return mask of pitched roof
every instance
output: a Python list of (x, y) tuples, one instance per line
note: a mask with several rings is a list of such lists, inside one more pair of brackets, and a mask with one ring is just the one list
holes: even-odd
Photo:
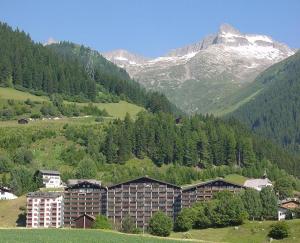
[(10, 188), (2, 186), (0, 186), (0, 191), (9, 192), (13, 191), (10, 189)]
[(256, 187), (266, 186), (271, 184), (272, 186), (272, 182), (267, 178), (261, 178), (257, 179), (249, 179), (245, 181), (244, 186), (247, 187), (255, 188)]
[(42, 170), (44, 169), (38, 171), (43, 174), (57, 175), (60, 175), (60, 172), (59, 171), (49, 170)]
[(75, 221), (81, 218), (82, 217), (86, 216), (87, 217), (93, 219), (91, 220), (95, 220), (97, 218), (93, 216), (85, 213), (83, 214), (82, 214), (72, 220)]
[(72, 186), (84, 183), (87, 183), (99, 186), (101, 186), (101, 182), (97, 180), (93, 179), (70, 179), (67, 181), (67, 185), (68, 187), (72, 187)]
[(31, 197), (44, 198), (56, 198), (63, 195), (63, 193), (61, 192), (47, 192), (37, 191), (35, 192), (29, 192), (27, 195), (27, 197)]
[(181, 189), (181, 187), (177, 185), (166, 182), (152, 178), (148, 177), (150, 176), (144, 175), (146, 176), (143, 176), (130, 180), (115, 184), (108, 187), (108, 188), (112, 188), (118, 186), (122, 184), (126, 184), (127, 183), (133, 182), (144, 179), (156, 182), (163, 184), (164, 184)]
[(208, 180), (210, 181), (201, 182), (196, 184), (185, 186), (182, 187), (183, 190), (187, 190), (195, 187), (206, 185), (214, 182), (218, 182), (218, 181), (227, 183), (241, 188), (244, 188), (244, 186), (242, 185), (230, 182), (223, 179), (222, 179), (218, 178), (220, 179)]

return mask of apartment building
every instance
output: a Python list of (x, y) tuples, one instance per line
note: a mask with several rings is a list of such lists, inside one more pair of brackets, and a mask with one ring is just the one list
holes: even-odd
[(107, 200), (107, 189), (101, 186), (101, 182), (94, 180), (68, 180), (67, 185), (65, 189), (64, 196), (64, 227), (77, 227), (76, 221), (79, 217), (83, 215), (87, 215), (90, 217), (94, 217), (100, 214), (106, 215)]
[(221, 191), (226, 190), (227, 190), (234, 193), (238, 192), (245, 187), (242, 186), (237, 184), (231, 183), (221, 179), (215, 179), (217, 180), (206, 181), (208, 182), (199, 183), (194, 185), (188, 186), (182, 188), (182, 207), (190, 207), (196, 202), (200, 201), (211, 200), (214, 194)]
[(181, 187), (144, 176), (136, 179), (113, 185), (108, 187), (107, 206), (107, 216), (116, 224), (121, 224), (123, 217), (129, 216), (133, 219), (137, 227), (144, 229), (146, 229), (149, 221), (153, 214), (158, 211), (165, 212), (170, 217), (174, 219), (181, 210)]
[(37, 228), (41, 227), (46, 228), (58, 228), (63, 226), (63, 194), (58, 192), (43, 192), (37, 191), (39, 192), (31, 192), (27, 194), (27, 208), (26, 227), (33, 228)]
[(189, 186), (183, 187), (151, 178), (147, 176), (143, 176), (138, 178), (106, 187), (102, 186), (100, 181), (87, 179), (75, 180), (68, 180), (67, 185), (63, 193), (50, 192), (46, 193), (38, 192), (28, 194), (27, 199), (27, 227), (59, 227), (63, 225), (66, 227), (87, 228), (91, 227), (97, 215), (101, 214), (107, 216), (115, 225), (121, 225), (123, 219), (128, 216), (132, 218), (136, 226), (144, 230), (148, 227), (149, 221), (155, 212), (160, 211), (164, 212), (174, 220), (182, 208), (186, 207), (190, 207), (196, 202), (212, 199), (214, 193), (226, 190), (235, 193), (245, 188), (244, 186), (228, 182), (222, 179), (218, 179)]

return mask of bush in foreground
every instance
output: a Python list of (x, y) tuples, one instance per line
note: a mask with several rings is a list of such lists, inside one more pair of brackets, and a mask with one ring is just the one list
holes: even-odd
[(184, 208), (179, 214), (176, 219), (174, 225), (174, 231), (181, 232), (185, 232), (191, 229), (192, 229), (194, 220), (194, 213), (195, 213), (193, 209), (189, 208)]
[(272, 225), (271, 228), (270, 232), (269, 232), (268, 236), (275, 239), (283, 239), (288, 237), (289, 235), (289, 226), (285, 223), (287, 222), (279, 222), (277, 223)]
[(125, 233), (128, 233), (137, 234), (141, 233), (141, 230), (138, 228), (136, 226), (133, 220), (130, 216), (125, 216), (123, 220), (122, 221), (122, 226), (121, 231)]
[(112, 228), (111, 224), (106, 216), (102, 215), (98, 215), (95, 220), (95, 221), (92, 226), (93, 229), (112, 229)]
[(150, 220), (149, 225), (149, 233), (153, 235), (159, 236), (163, 236), (165, 237), (169, 236), (173, 227), (173, 223), (171, 218), (169, 217), (164, 213), (159, 211), (154, 214)]

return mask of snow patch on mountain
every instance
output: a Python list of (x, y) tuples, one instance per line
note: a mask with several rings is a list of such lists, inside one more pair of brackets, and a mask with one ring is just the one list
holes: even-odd
[(245, 84), (253, 81), (258, 74), (270, 66), (294, 54), (295, 50), (291, 49), (287, 45), (280, 43), (265, 35), (253, 34), (245, 34), (227, 24), (222, 24), (217, 33), (208, 36), (196, 43), (172, 50), (165, 55), (151, 59), (145, 58), (135, 54), (130, 53), (125, 50), (119, 50), (104, 54), (105, 57), (116, 64), (126, 69), (131, 76), (148, 88), (162, 91), (166, 93), (170, 100), (183, 109), (194, 110), (201, 112), (206, 112), (228, 95), (237, 90)]

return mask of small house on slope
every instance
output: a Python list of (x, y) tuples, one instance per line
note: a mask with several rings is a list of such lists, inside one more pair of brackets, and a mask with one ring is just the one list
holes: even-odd
[(0, 200), (10, 200), (15, 199), (18, 197), (12, 193), (11, 189), (10, 189), (6, 187), (0, 186)]

